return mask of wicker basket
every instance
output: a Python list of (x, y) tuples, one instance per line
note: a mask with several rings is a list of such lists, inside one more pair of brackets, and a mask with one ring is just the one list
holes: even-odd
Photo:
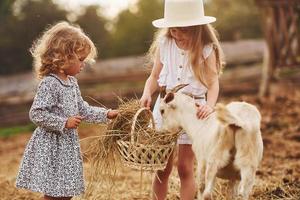
[(144, 108), (138, 110), (133, 118), (133, 122), (131, 128), (130, 137), (130, 141), (121, 140), (117, 140), (118, 148), (119, 152), (121, 156), (121, 159), (124, 165), (134, 169), (151, 171), (154, 170), (162, 170), (165, 168), (169, 158), (175, 146), (174, 142), (170, 144), (166, 145), (159, 145), (143, 144), (139, 142), (139, 138), (136, 129), (136, 123), (139, 115), (143, 112), (149, 112), (150, 114), (151, 127), (155, 130), (155, 126), (153, 116), (151, 110)]

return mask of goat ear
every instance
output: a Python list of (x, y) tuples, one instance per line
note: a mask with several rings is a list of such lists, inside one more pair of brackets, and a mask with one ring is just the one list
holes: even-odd
[(170, 92), (168, 93), (167, 94), (165, 98), (164, 97), (164, 102), (167, 103), (171, 102), (174, 98), (174, 93)]
[(175, 93), (181, 89), (187, 86), (188, 85), (190, 84), (181, 84), (176, 86), (170, 91), (174, 93)]
[(160, 86), (160, 98), (163, 99), (165, 97), (166, 93), (166, 86), (162, 86), (161, 88)]

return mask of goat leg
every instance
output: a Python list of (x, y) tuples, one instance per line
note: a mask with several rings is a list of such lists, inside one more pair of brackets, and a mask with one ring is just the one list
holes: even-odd
[(200, 200), (201, 198), (201, 196), (205, 188), (205, 162), (202, 158), (198, 158), (198, 160), (199, 160), (197, 164), (196, 177), (196, 183), (198, 190), (197, 188), (198, 192), (198, 199)]
[(210, 162), (206, 165), (205, 182), (205, 187), (203, 195), (203, 200), (211, 200), (212, 198), (212, 193), (214, 186), (215, 179), (218, 169), (218, 165), (216, 163)]
[(250, 193), (254, 184), (255, 178), (255, 174), (256, 170), (255, 167), (250, 167), (249, 166), (241, 168), (241, 180), (238, 191), (238, 195), (244, 200), (248, 200)]

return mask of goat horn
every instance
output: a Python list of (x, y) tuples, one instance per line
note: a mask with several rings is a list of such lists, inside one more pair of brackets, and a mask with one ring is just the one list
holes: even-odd
[(161, 88), (160, 86), (160, 98), (164, 99), (163, 98), (165, 97), (166, 93), (166, 86), (162, 86)]
[(179, 85), (178, 85), (172, 89), (171, 88), (171, 92), (174, 92), (175, 93), (181, 89), (187, 86), (188, 85), (190, 84), (181, 84)]

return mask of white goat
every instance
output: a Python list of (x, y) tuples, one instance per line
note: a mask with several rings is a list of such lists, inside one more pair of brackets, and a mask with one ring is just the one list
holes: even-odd
[(162, 129), (172, 130), (176, 131), (181, 128), (187, 133), (192, 141), (192, 148), (196, 157), (198, 166), (197, 173), (201, 184), (206, 185), (202, 197), (203, 199), (208, 200), (212, 199), (212, 194), (215, 177), (217, 177), (229, 180), (231, 200), (241, 196), (243, 200), (248, 199), (253, 186), (257, 168), (262, 158), (263, 146), (260, 128), (260, 123), (261, 117), (259, 112), (254, 105), (243, 102), (232, 102), (225, 106), (221, 104), (217, 104), (215, 111), (203, 120), (199, 120), (196, 115), (196, 107), (193, 99), (185, 94), (170, 92), (161, 101), (160, 111), (163, 119)]

